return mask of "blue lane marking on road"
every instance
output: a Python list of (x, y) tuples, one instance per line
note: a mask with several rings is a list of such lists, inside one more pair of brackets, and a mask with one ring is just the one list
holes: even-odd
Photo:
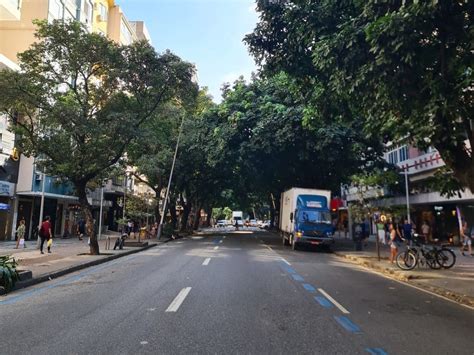
[(380, 348), (366, 348), (366, 351), (371, 354), (374, 355), (387, 355), (389, 354), (382, 349)]
[(24, 292), (16, 296), (2, 300), (0, 298), (0, 305), (6, 305), (13, 304), (34, 295), (39, 294), (43, 292), (53, 288), (71, 283), (76, 281), (90, 274), (94, 273), (103, 269), (114, 265), (120, 261), (131, 260), (137, 257), (137, 255), (133, 255), (135, 256), (127, 257), (110, 262), (107, 262), (100, 266), (93, 267), (92, 269), (82, 272), (80, 274), (68, 277), (65, 279), (56, 283)]
[(296, 271), (294, 269), (287, 265), (282, 262), (281, 261), (280, 267), (285, 271), (291, 274), (296, 274)]
[(314, 299), (322, 306), (326, 308), (330, 308), (334, 306), (333, 305), (329, 300), (324, 297), (320, 296), (315, 296)]
[(303, 277), (299, 276), (301, 275), (295, 274), (290, 275), (292, 276), (295, 281), (304, 281)]
[(314, 293), (312, 292), (316, 292), (316, 289), (311, 285), (306, 283), (302, 285), (304, 286), (303, 287), (308, 291)]
[(347, 330), (353, 333), (361, 333), (361, 329), (348, 318), (344, 316), (335, 316), (336, 321), (341, 325)]

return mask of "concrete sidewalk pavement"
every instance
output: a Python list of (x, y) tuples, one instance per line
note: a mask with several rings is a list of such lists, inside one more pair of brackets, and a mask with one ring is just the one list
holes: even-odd
[(432, 270), (427, 267), (417, 267), (413, 270), (409, 271), (404, 271), (398, 268), (396, 264), (389, 264), (390, 247), (387, 245), (380, 245), (381, 260), (378, 261), (374, 236), (373, 235), (364, 246), (362, 251), (355, 251), (354, 244), (352, 240), (336, 235), (336, 241), (335, 254), (357, 264), (387, 275), (392, 278), (400, 280), (456, 301), (457, 302), (474, 307), (474, 257), (462, 256), (458, 248), (454, 247), (453, 249), (456, 255), (456, 263), (453, 268), (449, 269)]
[[(166, 241), (159, 241), (147, 239), (142, 241), (149, 245), (137, 246), (125, 246), (123, 250), (112, 250), (116, 240), (120, 233), (110, 232), (103, 236), (99, 242), (101, 255), (89, 255), (89, 246), (85, 237), (82, 241), (75, 239), (68, 239), (54, 238), (50, 254), (46, 252), (46, 246), (43, 255), (36, 247), (36, 241), (26, 241), (26, 248), (15, 249), (16, 242), (12, 241), (0, 242), (0, 255), (9, 255), (15, 258), (18, 263), (18, 270), (28, 270), (32, 272), (32, 279), (30, 279), (26, 273), (26, 279), (17, 283), (16, 289), (29, 286), (34, 284), (61, 276), (87, 267), (96, 265), (123, 256), (146, 249)], [(110, 249), (106, 251), (106, 243), (107, 237), (110, 237)], [(131, 241), (137, 241), (132, 238)]]

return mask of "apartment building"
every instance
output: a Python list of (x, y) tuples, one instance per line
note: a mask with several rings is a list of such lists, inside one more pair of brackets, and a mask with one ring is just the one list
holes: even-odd
[[(0, 0), (0, 59), (9, 67), (15, 67), (18, 62), (17, 54), (26, 50), (35, 40), (36, 26), (32, 23), (36, 19), (42, 19), (50, 22), (54, 20), (73, 20), (80, 21), (88, 31), (100, 33), (121, 44), (128, 44), (144, 38), (150, 40), (143, 21), (129, 22), (120, 7), (116, 5), (114, 0)], [(14, 238), (14, 227), (24, 218), (27, 225), (27, 238), (31, 237), (35, 226), (39, 224), (39, 213), (41, 201), (41, 194), (45, 196), (43, 216), (51, 215), (55, 236), (74, 235), (77, 221), (80, 217), (80, 208), (71, 185), (39, 170), (34, 158), (21, 156), (20, 161), (9, 165), (9, 171), (16, 167), (16, 173), (1, 174), (6, 166), (0, 158), (0, 190), (3, 194), (0, 198), (0, 218), (4, 213), (9, 218), (1, 218), (0, 226), (0, 239)], [(103, 205), (103, 217), (104, 225), (112, 229), (116, 229), (116, 220), (122, 216), (123, 212), (124, 179), (118, 177), (107, 182), (103, 188), (105, 198), (101, 199), (100, 189), (90, 192), (89, 201), (93, 206), (96, 219), (98, 221), (101, 200)], [(6, 157), (14, 146), (14, 138), (6, 129), (6, 118), (0, 118), (0, 136)]]
[[(0, 114), (0, 240), (4, 240), (9, 238), (13, 231), (14, 222), (13, 217), (17, 201), (15, 196), (16, 184), (18, 180), (19, 154), (15, 147), (15, 134), (8, 130), (9, 122), (8, 117)], [(19, 70), (19, 67), (13, 62), (0, 53), (0, 70)], [(0, 12), (1, 19), (7, 15), (3, 12)]]
[[(469, 224), (474, 225), (474, 193), (468, 189), (452, 197), (442, 196), (439, 191), (432, 190), (428, 183), (428, 179), (434, 175), (438, 169), (446, 165), (439, 152), (434, 148), (428, 148), (425, 152), (407, 144), (388, 145), (383, 157), (386, 161), (397, 166), (403, 174), (407, 174), (409, 196), (410, 214), (412, 220), (420, 231), (423, 221), (431, 225), (431, 235), (448, 241), (459, 233), (459, 222), (460, 218), (466, 218)], [(397, 206), (401, 209), (406, 206), (407, 200), (405, 193), (398, 195), (388, 195), (387, 190), (383, 189), (377, 190), (373, 189), (366, 192), (367, 197), (377, 199), (375, 203), (382, 210), (387, 207)], [(346, 199), (349, 204), (359, 199), (354, 189), (349, 188), (346, 192)]]

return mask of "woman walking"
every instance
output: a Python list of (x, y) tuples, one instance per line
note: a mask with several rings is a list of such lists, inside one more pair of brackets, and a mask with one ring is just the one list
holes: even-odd
[(399, 241), (399, 234), (397, 230), (397, 227), (395, 223), (390, 223), (389, 228), (390, 242), (389, 240), (390, 248), (390, 263), (394, 263), (398, 251)]
[(22, 219), (21, 218), (20, 223), (16, 231), (17, 235), (17, 238), (16, 245), (15, 249), (18, 249), (19, 245), (23, 244), (23, 248), (26, 248), (26, 246), (24, 238), (26, 230), (25, 221), (26, 220)]
[(466, 248), (468, 252), (468, 256), (472, 256), (472, 234), (465, 219), (463, 219), (462, 224), (461, 231), (460, 229), (462, 241), (461, 252), (461, 253), (464, 257), (465, 255)]

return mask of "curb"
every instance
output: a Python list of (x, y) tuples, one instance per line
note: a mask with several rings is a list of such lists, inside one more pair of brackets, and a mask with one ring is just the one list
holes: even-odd
[(76, 265), (62, 269), (27, 280), (18, 282), (12, 290), (14, 291), (35, 285), (44, 282), (52, 280), (65, 275), (71, 273), (90, 267), (99, 265), (113, 260), (143, 251), (152, 248), (161, 244), (167, 243), (172, 240), (170, 239), (164, 241), (160, 241), (155, 244), (150, 244), (146, 246), (127, 251), (126, 252), (109, 256), (99, 259)]
[(348, 255), (337, 251), (333, 254), (341, 258), (347, 259), (361, 266), (374, 270), (387, 276), (388, 277), (402, 282), (443, 297), (462, 305), (467, 306), (471, 308), (474, 307), (474, 297), (466, 295), (453, 291), (441, 288), (442, 287), (433, 286), (415, 281), (419, 278), (411, 274), (407, 274), (387, 267), (377, 265), (369, 260), (364, 260), (364, 258)]

